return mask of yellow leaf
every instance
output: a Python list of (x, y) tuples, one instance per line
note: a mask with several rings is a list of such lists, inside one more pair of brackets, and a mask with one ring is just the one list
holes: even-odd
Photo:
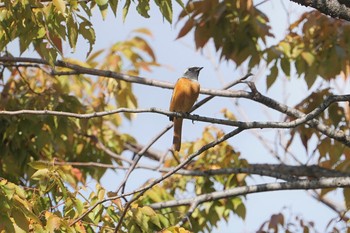
[(228, 120), (236, 121), (237, 119), (233, 113), (226, 108), (225, 108), (221, 110), (221, 113), (223, 113), (225, 118), (230, 119)]
[(308, 52), (302, 52), (301, 55), (302, 57), (309, 66), (312, 66), (315, 60), (315, 57), (312, 53)]
[(64, 1), (65, 0), (53, 0), (53, 3), (56, 8), (62, 13), (65, 13), (66, 5)]
[(156, 214), (156, 212), (151, 208), (147, 206), (145, 206), (141, 208), (141, 212), (146, 215), (151, 216), (157, 215)]

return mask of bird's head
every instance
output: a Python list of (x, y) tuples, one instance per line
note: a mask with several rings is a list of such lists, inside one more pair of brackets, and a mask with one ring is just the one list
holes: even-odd
[(191, 67), (189, 68), (185, 71), (183, 76), (190, 79), (198, 80), (198, 77), (199, 73), (203, 67)]

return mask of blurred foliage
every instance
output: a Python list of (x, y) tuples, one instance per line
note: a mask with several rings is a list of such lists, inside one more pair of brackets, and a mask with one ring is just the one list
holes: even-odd
[[(37, 53), (44, 59), (53, 64), (59, 54), (63, 55), (62, 44), (67, 40), (73, 52), (76, 48), (79, 36), (86, 40), (89, 47), (87, 55), (91, 54), (96, 39), (96, 35), (91, 20), (94, 8), (98, 7), (100, 11), (102, 18), (105, 19), (110, 9), (116, 17), (117, 13), (118, 5), (121, 1), (117, 0), (92, 0), (94, 1), (62, 0), (44, 1), (36, 0), (14, 0), (5, 0), (0, 2), (0, 51), (4, 50), (8, 43), (17, 39), (19, 40), (19, 46), (21, 55), (25, 51), (32, 45)], [(173, 18), (172, 13), (173, 11), (172, 0), (156, 0), (155, 2), (159, 10), (166, 20), (171, 23)], [(139, 0), (136, 8), (138, 13), (146, 18), (150, 17), (148, 13), (150, 9), (150, 0)], [(125, 21), (127, 15), (131, 4), (131, 0), (126, 0), (122, 10), (122, 16)], [(174, 1), (182, 7), (184, 6), (181, 0)]]
[(185, 9), (180, 15), (179, 20), (187, 19), (179, 33), (178, 38), (183, 37), (194, 29), (194, 38), (197, 49), (202, 48), (212, 39), (216, 49), (220, 54), (221, 58), (234, 61), (237, 65), (241, 65), (244, 61), (249, 60), (249, 66), (250, 68), (256, 65), (260, 62), (262, 54), (262, 49), (260, 43), (265, 44), (267, 36), (273, 36), (270, 31), (269, 21), (267, 16), (259, 10), (253, 6), (253, 0), (238, 0), (234, 1), (226, 0), (222, 1), (216, 0), (211, 1), (189, 1)]
[(311, 221), (307, 221), (300, 216), (296, 215), (297, 216), (290, 216), (287, 219), (282, 211), (281, 213), (273, 214), (270, 219), (264, 222), (261, 226), (257, 233), (263, 233), (267, 232), (271, 233), (284, 232), (288, 233), (291, 232), (318, 232), (315, 228), (315, 224)]
[(297, 75), (304, 78), (308, 88), (312, 87), (318, 77), (328, 81), (336, 78), (339, 74), (344, 78), (348, 78), (350, 70), (350, 35), (350, 23), (345, 21), (331, 18), (317, 11), (314, 11), (305, 13), (296, 21), (290, 25), (289, 32), (282, 41), (275, 45), (268, 48), (263, 52), (266, 54), (266, 61), (270, 66), (271, 72), (267, 80), (267, 86), (270, 87), (274, 82), (279, 74), (282, 72), (288, 77), (291, 75), (292, 67), (294, 67)]
[[(76, 74), (70, 70), (52, 66), (59, 56), (65, 61), (85, 67), (135, 75), (159, 65), (148, 39), (153, 35), (145, 28), (133, 31), (130, 37), (114, 44), (110, 48), (93, 51), (96, 37), (91, 18), (96, 11), (105, 19), (110, 10), (115, 16), (121, 14), (125, 21), (131, 6), (142, 16), (148, 19), (151, 4), (149, 0), (130, 1), (104, 0), (89, 1), (65, 0), (42, 1), (36, 0), (5, 0), (0, 2), (0, 51), (7, 56), (12, 56), (6, 45), (16, 40), (21, 54), (32, 49), (51, 65), (28, 65), (3, 63), (1, 69), (0, 110), (19, 110), (24, 109), (66, 111), (80, 114), (111, 110), (119, 107), (138, 108), (137, 99), (130, 83), (110, 78)], [(136, 142), (132, 135), (119, 131), (125, 120), (133, 120), (133, 114), (117, 114), (101, 118), (83, 119), (43, 115), (0, 116), (0, 205), (3, 211), (0, 215), (0, 232), (112, 232), (124, 209), (123, 200), (118, 199), (110, 203), (100, 204), (75, 225), (69, 225), (92, 206), (106, 198), (106, 191), (99, 183), (107, 168), (88, 166), (59, 166), (47, 163), (51, 161), (68, 162), (94, 162), (110, 165), (123, 165), (118, 156), (126, 150), (123, 144)], [(289, 27), (285, 37), (276, 44), (269, 44), (267, 40), (273, 36), (268, 16), (256, 7), (252, 0), (218, 0), (188, 1), (186, 5), (180, 0), (155, 0), (154, 4), (167, 22), (173, 23), (173, 3), (178, 4), (183, 9), (178, 19), (183, 25), (179, 31), (178, 39), (194, 32), (194, 43), (197, 49), (202, 49), (212, 42), (221, 59), (234, 62), (238, 66), (245, 65), (250, 69), (264, 64), (271, 71), (265, 80), (268, 89), (280, 78), (296, 76), (305, 80), (308, 88), (312, 88), (317, 78), (327, 82), (340, 76), (346, 80), (349, 74), (350, 23), (328, 17), (315, 11), (305, 13)], [(187, 198), (246, 185), (247, 174), (212, 175), (208, 176), (186, 176), (175, 174), (149, 190), (127, 211), (122, 228), (123, 232), (211, 232), (221, 219), (227, 221), (232, 214), (244, 220), (246, 215), (244, 197), (240, 196), (203, 203), (198, 206), (183, 227), (174, 226), (186, 215), (189, 207), (183, 206), (153, 210), (149, 204), (171, 200)], [(290, 131), (289, 139), (284, 149), (287, 151), (296, 138), (300, 139), (307, 153), (314, 157), (319, 166), (345, 172), (350, 172), (350, 153), (349, 148), (307, 126), (302, 125)], [(189, 170), (198, 171), (249, 166), (248, 162), (226, 141), (203, 153), (185, 167)], [(314, 232), (314, 224), (297, 216), (287, 220), (283, 213), (277, 213), (262, 225), (258, 232)], [(207, 127), (200, 138), (193, 142), (184, 142), (180, 156), (164, 160), (164, 167), (173, 168), (182, 160), (203, 146), (223, 136), (224, 132), (216, 127)], [(316, 119), (332, 129), (342, 130), (348, 133), (349, 107), (337, 103), (332, 105)], [(331, 89), (317, 89), (294, 107), (307, 114), (317, 107), (327, 96), (333, 94)], [(65, 57), (63, 49), (66, 44), (74, 52), (81, 40), (88, 44), (87, 59), (82, 61)], [(236, 121), (235, 115), (226, 107), (221, 111), (225, 118)], [(342, 189), (347, 211), (350, 207), (349, 189)], [(86, 181), (90, 178), (97, 182), (94, 190), (87, 190)], [(330, 221), (327, 231), (340, 232), (345, 229), (339, 229)], [(321, 198), (335, 189), (324, 189), (320, 193)], [(315, 148), (310, 148), (312, 139), (317, 141)], [(145, 179), (145, 184), (153, 181)]]

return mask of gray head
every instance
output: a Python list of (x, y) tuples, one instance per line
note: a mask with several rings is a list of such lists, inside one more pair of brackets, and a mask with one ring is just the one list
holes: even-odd
[(189, 68), (184, 72), (183, 77), (185, 77), (191, 79), (198, 80), (198, 77), (199, 73), (203, 67), (191, 67)]

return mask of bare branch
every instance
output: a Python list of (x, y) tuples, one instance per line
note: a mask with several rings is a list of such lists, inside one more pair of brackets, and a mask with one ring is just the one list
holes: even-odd
[[(104, 77), (134, 83), (163, 88), (170, 89), (174, 89), (174, 84), (167, 82), (159, 81), (154, 79), (142, 78), (143, 77), (129, 75), (106, 70), (103, 70), (85, 67), (60, 60), (58, 60), (53, 64), (57, 67), (62, 67), (67, 68), (73, 70), (77, 72), (76, 74), (85, 74)], [(15, 66), (19, 66), (15, 63), (31, 63), (45, 65), (49, 65), (48, 62), (42, 59), (33, 58), (15, 57), (10, 57), (2, 56), (0, 59), (0, 65), (9, 66), (12, 62)], [(249, 93), (242, 91), (214, 90), (210, 89), (205, 89), (201, 88), (200, 93), (208, 95), (218, 96), (233, 97), (248, 97)], [(58, 71), (53, 69), (53, 74)], [(250, 76), (251, 74), (247, 75)]]
[[(218, 169), (200, 170), (195, 170), (181, 169), (176, 172), (176, 174), (187, 176), (203, 176), (208, 177), (216, 175), (227, 175), (243, 173), (245, 174), (265, 176), (273, 177), (279, 179), (290, 181), (298, 180), (297, 177), (321, 178), (322, 177), (343, 177), (350, 176), (350, 172), (342, 172), (330, 169), (323, 168), (316, 165), (306, 166), (304, 165), (296, 166), (280, 164), (249, 164), (249, 167), (235, 167)], [(94, 162), (71, 162), (59, 161), (55, 160), (53, 161), (37, 161), (40, 163), (47, 165), (65, 166), (66, 165), (85, 167), (98, 167), (116, 169), (121, 169), (125, 170), (129, 168), (122, 166), (118, 166), (110, 164), (106, 164)], [(134, 168), (141, 169), (145, 169), (154, 171), (165, 172), (169, 172), (173, 171), (174, 167), (160, 167), (156, 166), (136, 164), (138, 165)]]
[(290, 0), (301, 5), (302, 5), (314, 8), (323, 13), (334, 18), (344, 19), (345, 20), (350, 21), (350, 5), (349, 1), (345, 0), (294, 0)]
[[(8, 111), (0, 110), (0, 115), (19, 115), (23, 114), (40, 115), (51, 115), (60, 116), (73, 117), (81, 119), (87, 119), (96, 117), (100, 117), (123, 112), (132, 113), (157, 113), (162, 114), (168, 116), (173, 116), (199, 121), (206, 122), (223, 125), (233, 126), (247, 129), (258, 128), (294, 128), (311, 120), (315, 118), (334, 102), (350, 101), (350, 95), (333, 95), (327, 97), (320, 105), (308, 114), (303, 114), (299, 113), (298, 118), (292, 121), (288, 122), (258, 122), (256, 121), (252, 122), (248, 122), (236, 121), (206, 117), (201, 116), (197, 115), (192, 115), (184, 113), (172, 112), (165, 110), (158, 109), (154, 108), (146, 109), (136, 109), (120, 108), (115, 110), (109, 111), (97, 112), (85, 114), (79, 114), (75, 113), (65, 112), (46, 110), (28, 110)], [(350, 140), (350, 136), (347, 136), (348, 140)]]
[(301, 190), (316, 189), (331, 188), (350, 187), (350, 177), (337, 177), (335, 178), (324, 178), (308, 180), (308, 179), (296, 181), (288, 182), (280, 182), (270, 183), (240, 187), (230, 189), (226, 190), (213, 192), (208, 194), (203, 194), (196, 197), (192, 198), (177, 200), (173, 200), (160, 203), (155, 203), (148, 206), (154, 209), (158, 209), (186, 205), (190, 205), (194, 202), (199, 204), (210, 201), (217, 200), (225, 198), (231, 198), (236, 196), (249, 194), (254, 193), (274, 191), (287, 190)]

